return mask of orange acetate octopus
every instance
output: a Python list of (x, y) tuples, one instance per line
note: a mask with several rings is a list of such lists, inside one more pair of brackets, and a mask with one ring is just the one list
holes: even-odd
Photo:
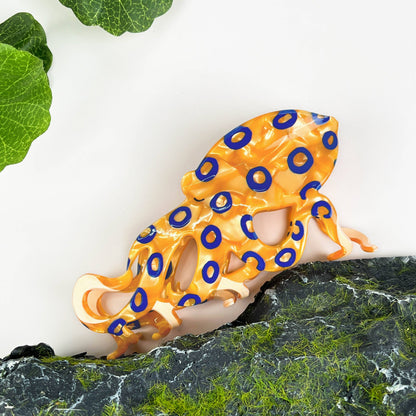
[[(209, 152), (195, 171), (189, 172), (182, 178), (182, 190), (187, 198), (180, 206), (152, 224), (138, 236), (129, 253), (127, 272), (117, 278), (88, 274), (79, 278), (74, 288), (73, 301), (75, 311), (80, 321), (93, 331), (111, 334), (117, 343), (117, 349), (107, 357), (116, 358), (123, 354), (131, 344), (136, 344), (141, 335), (134, 331), (149, 324), (157, 328), (154, 339), (166, 336), (172, 328), (181, 325), (176, 310), (204, 302), (216, 297), (222, 298), (226, 306), (233, 304), (237, 297), (247, 297), (250, 293), (243, 281), (255, 278), (263, 270), (277, 273), (296, 264), (300, 259), (305, 246), (308, 224), (311, 218), (316, 220), (321, 230), (340, 246), (339, 250), (328, 256), (328, 260), (335, 260), (350, 253), (353, 241), (358, 242), (364, 251), (374, 251), (376, 247), (370, 244), (365, 236), (358, 231), (340, 228), (334, 205), (319, 191), (334, 168), (338, 151), (337, 120), (305, 111), (285, 110), (260, 116), (237, 127), (223, 137)], [(260, 240), (253, 229), (253, 216), (258, 213), (289, 208), (288, 235), (276, 245), (268, 245)], [(184, 291), (174, 280), (179, 259), (191, 238), (195, 240), (198, 252), (196, 269), (191, 282)], [(107, 313), (102, 303), (102, 295), (109, 292), (131, 293), (130, 301), (116, 314)], [(232, 253), (245, 263), (241, 268), (228, 273), (229, 260)], [(131, 270), (137, 259), (138, 272)]]

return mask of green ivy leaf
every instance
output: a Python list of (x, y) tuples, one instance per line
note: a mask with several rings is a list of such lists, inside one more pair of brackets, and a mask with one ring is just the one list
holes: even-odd
[(156, 17), (160, 16), (167, 12), (172, 4), (172, 0), (59, 0), (63, 5), (71, 8), (79, 20), (87, 26), (96, 25), (100, 26), (111, 34), (118, 36), (127, 31), (136, 33), (146, 31), (151, 25)]
[(36, 21), (32, 15), (28, 13), (18, 13), (0, 24), (0, 42), (10, 45), (20, 50), (26, 51), (39, 58), (42, 59), (45, 72), (48, 71), (52, 63), (52, 54), (46, 43), (46, 35), (40, 23)]
[(33, 140), (46, 131), (50, 123), (50, 116), (49, 109), (51, 104), (52, 96), (47, 76), (44, 69), (42, 61), (28, 52), (19, 50), (9, 45), (0, 43), (0, 172), (7, 165), (20, 162), (26, 155)]

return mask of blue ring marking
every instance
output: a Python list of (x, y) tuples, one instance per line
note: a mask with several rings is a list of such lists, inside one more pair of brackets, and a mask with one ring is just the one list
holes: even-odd
[[(195, 170), (195, 174), (198, 179), (203, 182), (207, 182), (211, 180), (217, 175), (219, 167), (218, 163), (216, 159), (211, 157), (205, 157), (201, 162), (197, 169)], [(209, 172), (205, 174), (202, 173), (201, 170), (205, 163), (209, 163), (211, 164), (211, 168)]]
[(173, 268), (172, 261), (171, 263), (170, 261), (168, 268), (165, 278), (166, 281), (171, 275), (173, 270)]
[[(182, 206), (177, 208), (170, 214), (170, 215), (168, 220), (170, 225), (175, 228), (181, 228), (187, 225), (190, 221), (192, 217), (192, 215), (191, 211), (189, 207)], [(185, 218), (183, 220), (179, 221), (175, 221), (175, 216), (182, 212), (186, 213), (185, 214)]]
[(127, 261), (126, 271), (127, 270), (128, 270), (130, 266), (131, 261), (129, 257)]
[[(232, 198), (230, 193), (228, 192), (219, 192), (212, 198), (210, 202), (210, 206), (213, 211), (217, 213), (223, 213), (229, 210), (232, 206)], [(223, 206), (219, 207), (217, 205), (217, 201), (221, 196), (225, 197), (227, 201), (226, 202)]]
[[(222, 238), (221, 232), (218, 227), (217, 227), (213, 225), (207, 225), (201, 234), (201, 241), (204, 247), (208, 249), (212, 249), (216, 248), (221, 244)], [(211, 242), (207, 242), (207, 237), (210, 232), (214, 232), (215, 236), (215, 240)]]
[(194, 294), (187, 294), (181, 298), (178, 303), (178, 306), (185, 306), (186, 301), (191, 300), (189, 299), (194, 299), (195, 301), (194, 305), (200, 304), (201, 303), (201, 299), (198, 295)]
[(311, 113), (313, 120), (316, 123), (314, 124), (320, 125), (324, 124), (329, 121), (330, 117), (328, 116), (319, 115), (316, 113)]
[[(296, 251), (292, 248), (287, 248), (283, 249), (276, 255), (275, 260), (276, 264), (281, 267), (289, 267), (294, 264), (294, 263), (296, 259)], [(283, 255), (288, 254), (286, 253), (290, 253), (291, 256), (289, 260), (285, 261), (280, 260)]]
[(141, 270), (141, 266), (138, 262), (137, 267), (137, 275), (139, 275)]
[[(288, 157), (287, 160), (289, 168), (293, 173), (300, 174), (306, 173), (312, 166), (314, 160), (312, 155), (306, 148), (302, 147), (298, 147), (291, 152)], [(301, 166), (298, 166), (294, 164), (294, 160), (295, 156), (299, 154), (300, 153), (304, 154), (307, 158), (306, 162)]]
[[(246, 180), (249, 187), (254, 191), (258, 192), (262, 192), (267, 191), (270, 187), (272, 183), (272, 179), (271, 175), (267, 169), (261, 166), (260, 166), (253, 168), (247, 173)], [(254, 176), (257, 172), (261, 172), (264, 174), (265, 178), (264, 182), (260, 183), (258, 183), (254, 181)]]
[[(237, 150), (242, 148), (248, 144), (251, 140), (252, 136), (252, 132), (251, 131), (248, 127), (243, 126), (239, 126), (232, 130), (224, 136), (224, 142), (230, 149)], [(238, 134), (239, 133), (244, 133), (244, 137), (240, 140), (236, 142), (232, 141), (232, 139), (234, 135)]]
[[(108, 328), (107, 332), (116, 336), (121, 336), (123, 333), (123, 328), (126, 324), (126, 322), (124, 319), (120, 318), (112, 322), (110, 326)], [(120, 325), (122, 326), (120, 330), (117, 332), (115, 332), (116, 328)]]
[(257, 260), (257, 265), (256, 267), (258, 271), (263, 271), (265, 268), (265, 262), (263, 258), (258, 254), (255, 252), (251, 251), (248, 251), (243, 254), (242, 259), (245, 263), (247, 263), (248, 258), (253, 258)]
[[(147, 271), (150, 276), (155, 278), (156, 277), (160, 276), (161, 273), (163, 269), (163, 258), (162, 254), (158, 253), (154, 253), (148, 258), (147, 263)], [(152, 263), (154, 259), (158, 259), (158, 266), (156, 270), (152, 269)]]
[(138, 320), (131, 321), (126, 324), (129, 329), (132, 330), (140, 329), (141, 327), (139, 320), (137, 319)]
[(302, 200), (306, 200), (306, 194), (309, 189), (314, 189), (319, 190), (321, 187), (321, 183), (318, 181), (312, 181), (310, 182), (304, 186), (300, 192), (300, 195)]
[[(216, 281), (218, 277), (220, 272), (220, 268), (217, 262), (213, 261), (208, 261), (203, 267), (202, 271), (202, 275), (203, 279), (206, 283), (211, 284), (215, 282)], [(213, 270), (211, 278), (208, 274), (209, 268), (210, 268), (214, 269)]]
[(152, 241), (154, 238), (156, 234), (156, 229), (153, 224), (146, 228), (150, 228), (150, 232), (146, 236), (142, 237), (139, 235), (136, 240), (140, 243), (145, 244), (146, 244)]
[(311, 212), (312, 216), (316, 218), (319, 218), (318, 208), (323, 207), (325, 207), (328, 211), (327, 213), (322, 216), (325, 218), (331, 218), (332, 214), (332, 208), (330, 204), (327, 202), (322, 200), (317, 202), (313, 205)]
[[(322, 141), (326, 149), (332, 150), (336, 148), (338, 144), (338, 139), (336, 133), (332, 131), (328, 131), (326, 132), (325, 132), (322, 138)], [(329, 142), (332, 137), (332, 143)]]
[(298, 241), (302, 239), (304, 235), (304, 227), (302, 223), (302, 222), (297, 220), (295, 223), (295, 226), (297, 226), (299, 230), (298, 233), (296, 233), (292, 232), (292, 239), (296, 241)]
[(336, 165), (337, 159), (335, 159), (334, 162), (334, 167)]
[[(273, 120), (273, 126), (278, 129), (286, 129), (291, 127), (296, 123), (298, 115), (296, 111), (294, 110), (283, 110), (278, 113)], [(285, 122), (281, 123), (280, 119), (287, 115), (291, 115), (291, 118)]]
[(249, 231), (247, 226), (247, 222), (249, 221), (253, 221), (253, 217), (251, 215), (247, 214), (245, 214), (245, 215), (241, 217), (240, 223), (242, 230), (247, 237), (252, 240), (256, 240), (258, 237), (254, 231), (252, 232)]
[[(134, 312), (138, 313), (143, 311), (147, 308), (148, 304), (148, 299), (147, 294), (144, 289), (140, 288), (138, 288), (133, 295), (130, 302), (130, 306), (133, 311)], [(141, 301), (139, 305), (137, 305), (135, 301), (138, 294), (142, 295), (141, 296)]]

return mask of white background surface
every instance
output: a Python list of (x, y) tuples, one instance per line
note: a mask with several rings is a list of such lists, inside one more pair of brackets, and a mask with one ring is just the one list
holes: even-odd
[[(288, 108), (298, 108), (335, 116), (339, 121), (340, 152), (336, 169), (322, 190), (336, 206), (342, 224), (365, 232), (378, 247), (377, 256), (416, 254), (415, 234), (416, 76), (414, 2), (356, 1), (203, 0), (176, 0), (168, 13), (157, 19), (148, 32), (113, 37), (100, 28), (83, 26), (68, 9), (55, 0), (2, 0), (0, 6), (1, 22), (20, 10), (32, 13), (45, 29), (55, 59), (49, 74), (53, 94), (52, 121), (49, 130), (34, 142), (25, 160), (20, 164), (7, 167), (0, 175), (0, 356), (6, 355), (17, 345), (47, 342), (61, 355), (87, 351), (96, 354), (107, 354), (115, 346), (109, 336), (96, 334), (84, 328), (73, 314), (71, 302), (72, 287), (79, 276), (88, 271), (114, 277), (124, 271), (128, 251), (138, 232), (181, 202), (180, 180), (184, 173), (197, 167), (203, 156), (220, 137), (239, 124), (263, 113)], [(313, 230), (304, 259), (322, 259), (335, 248)], [(356, 248), (350, 258), (368, 256)]]

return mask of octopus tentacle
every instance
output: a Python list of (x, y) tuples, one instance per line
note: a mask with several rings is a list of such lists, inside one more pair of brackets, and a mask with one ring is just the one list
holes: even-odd
[(354, 242), (355, 242), (360, 245), (360, 246), (363, 251), (370, 252), (374, 252), (377, 248), (377, 246), (371, 243), (370, 242), (367, 236), (360, 232), (356, 230), (349, 228), (342, 227), (343, 232)]
[(352, 250), (352, 242), (348, 235), (344, 232), (339, 224), (336, 209), (330, 200), (315, 189), (310, 191), (312, 198), (310, 199), (312, 207), (311, 212), (312, 217), (316, 220), (321, 230), (330, 238), (341, 247), (340, 250), (330, 254), (326, 257), (331, 261), (336, 260), (349, 254)]
[(134, 333), (127, 328), (123, 328), (123, 335), (119, 336), (112, 335), (113, 339), (116, 341), (117, 347), (114, 351), (107, 356), (109, 360), (117, 358), (124, 354), (128, 350), (129, 346), (137, 343), (141, 337), (142, 334)]

